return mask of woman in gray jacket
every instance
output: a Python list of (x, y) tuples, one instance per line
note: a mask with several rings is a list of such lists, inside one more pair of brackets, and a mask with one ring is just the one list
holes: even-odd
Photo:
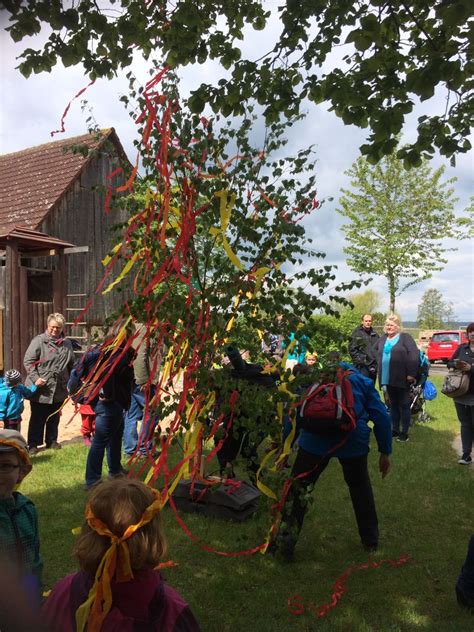
[(74, 364), (74, 354), (71, 341), (63, 337), (63, 330), (65, 322), (64, 316), (58, 313), (48, 315), (46, 331), (34, 337), (25, 353), (24, 364), (27, 374), (26, 384), (31, 385), (39, 378), (43, 378), (47, 382), (31, 399), (31, 412), (28, 431), (28, 442), (30, 455), (38, 453), (38, 446), (45, 442), (47, 448), (60, 449), (61, 445), (57, 442), (60, 410), (67, 396), (67, 383), (70, 372)]

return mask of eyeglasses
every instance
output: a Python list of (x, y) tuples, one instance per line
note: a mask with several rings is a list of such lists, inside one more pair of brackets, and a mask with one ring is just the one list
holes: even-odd
[(4, 473), (4, 474), (13, 472), (15, 469), (20, 468), (20, 464), (4, 463), (0, 465), (0, 473)]

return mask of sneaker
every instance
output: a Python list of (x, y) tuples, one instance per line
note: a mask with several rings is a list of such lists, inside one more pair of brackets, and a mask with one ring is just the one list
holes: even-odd
[(396, 439), (397, 442), (402, 442), (402, 443), (410, 441), (409, 440), (408, 435), (401, 433)]
[(469, 465), (472, 463), (472, 459), (470, 455), (464, 455), (458, 460), (458, 464)]
[(92, 443), (91, 438), (90, 436), (84, 435), (83, 438), (83, 442), (84, 446), (90, 447)]
[(392, 437), (395, 438), (399, 436), (401, 434), (398, 431), (394, 430), (392, 430)]
[(47, 448), (55, 450), (58, 450), (62, 448), (61, 444), (56, 441), (54, 441), (52, 442), (46, 446)]
[(39, 453), (39, 448), (35, 446), (30, 446), (29, 449), (29, 456), (33, 456)]

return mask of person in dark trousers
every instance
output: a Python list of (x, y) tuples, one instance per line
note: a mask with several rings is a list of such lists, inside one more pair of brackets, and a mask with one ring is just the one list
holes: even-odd
[(352, 364), (364, 375), (371, 378), (375, 383), (377, 376), (377, 356), (374, 349), (379, 339), (379, 335), (372, 329), (373, 317), (369, 314), (363, 314), (361, 325), (356, 328), (352, 333), (349, 348), (349, 352), (352, 360)]
[(31, 411), (28, 430), (28, 443), (30, 456), (36, 455), (39, 446), (45, 442), (47, 448), (58, 449), (62, 447), (58, 442), (58, 430), (62, 406), (67, 397), (67, 384), (70, 372), (73, 367), (75, 360), (72, 342), (63, 335), (65, 320), (64, 315), (57, 313), (48, 315), (46, 331), (33, 338), (25, 353), (24, 360), (24, 366), (27, 372), (26, 387), (36, 384), (39, 378), (45, 381), (44, 386), (31, 396)]
[(402, 332), (399, 318), (395, 315), (391, 315), (386, 318), (384, 332), (376, 346), (378, 357), (379, 384), (387, 394), (390, 402), (390, 415), (392, 423), (392, 433), (396, 440), (403, 443), (408, 441), (408, 434), (411, 421), (411, 408), (410, 387), (416, 383), (420, 361), (420, 356), (418, 348), (414, 340), (409, 334)]
[(460, 605), (469, 609), (474, 613), (474, 535), (472, 535), (469, 542), (467, 554), (455, 587), (457, 600)]
[(467, 393), (454, 399), (456, 411), (460, 423), (462, 450), (461, 458), (457, 462), (462, 465), (470, 465), (472, 462), (472, 448), (474, 440), (474, 331), (474, 322), (468, 325), (466, 330), (468, 339), (468, 342), (459, 346), (447, 364), (448, 368), (454, 368), (463, 372), (469, 374), (469, 387)]
[(98, 356), (96, 360), (86, 357), (85, 362), (93, 366), (92, 373), (86, 378), (85, 383), (95, 381), (99, 384), (103, 383), (98, 394), (91, 389), (91, 401), (85, 403), (90, 403), (96, 415), (95, 424), (95, 430), (87, 460), (85, 478), (85, 488), (89, 489), (101, 480), (103, 459), (106, 451), (109, 472), (109, 476), (113, 477), (122, 475), (125, 471), (121, 464), (121, 452), (124, 423), (124, 415), (130, 405), (134, 377), (132, 363), (134, 354), (131, 349), (124, 351), (122, 345), (114, 349), (104, 342), (101, 349), (89, 352)]
[(380, 455), (379, 460), (379, 469), (384, 479), (389, 470), (392, 443), (390, 419), (385, 406), (382, 402), (372, 380), (364, 376), (346, 363), (340, 363), (341, 367), (349, 371), (348, 377), (353, 394), (356, 425), (344, 441), (344, 436), (341, 432), (317, 434), (301, 428), (298, 440), (298, 452), (292, 470), (291, 476), (294, 480), (287, 497), (282, 513), (280, 532), (267, 550), (271, 554), (280, 549), (287, 562), (293, 559), (294, 550), (306, 513), (309, 494), (332, 457), (338, 458), (342, 467), (345, 481), (348, 486), (362, 544), (368, 552), (377, 550), (379, 537), (377, 513), (367, 463), (371, 430), (367, 422), (372, 421)]

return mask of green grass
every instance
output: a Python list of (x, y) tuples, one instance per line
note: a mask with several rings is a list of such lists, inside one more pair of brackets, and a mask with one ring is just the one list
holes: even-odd
[[(408, 444), (395, 443), (391, 471), (383, 482), (377, 470), (377, 449), (373, 439), (370, 466), (380, 525), (380, 547), (374, 560), (395, 559), (405, 552), (410, 558), (409, 563), (399, 568), (385, 566), (355, 573), (349, 577), (346, 592), (335, 609), (319, 621), (309, 609), (300, 616), (291, 615), (287, 608), (287, 598), (298, 593), (307, 604), (319, 605), (329, 601), (333, 582), (348, 566), (362, 564), (368, 558), (360, 546), (349, 497), (338, 461), (333, 461), (321, 478), (313, 494), (314, 501), (307, 515), (296, 553), (296, 561), (291, 566), (258, 554), (248, 557), (229, 558), (203, 552), (179, 528), (170, 509), (163, 511), (171, 558), (180, 565), (165, 572), (167, 581), (181, 592), (188, 601), (205, 632), (342, 631), (474, 631), (474, 618), (456, 606), (454, 585), (466, 551), (468, 539), (472, 532), (472, 495), (473, 473), (469, 467), (459, 466), (452, 442), (459, 428), (452, 401), (439, 394), (437, 399), (427, 406), (434, 421), (413, 427)], [(40, 453), (34, 460), (34, 471), (23, 483), (22, 492), (31, 497), (38, 507), (45, 570), (44, 579), (48, 587), (65, 574), (77, 569), (71, 554), (74, 537), (70, 530), (81, 524), (85, 495), (82, 488), (87, 450), (81, 444), (71, 444), (60, 451)], [(194, 515), (182, 514), (192, 533), (217, 549), (232, 551), (250, 548), (262, 542), (269, 525), (268, 503), (264, 502), (261, 510), (256, 517), (242, 524), (229, 523)], [(440, 388), (441, 377), (433, 379)]]

